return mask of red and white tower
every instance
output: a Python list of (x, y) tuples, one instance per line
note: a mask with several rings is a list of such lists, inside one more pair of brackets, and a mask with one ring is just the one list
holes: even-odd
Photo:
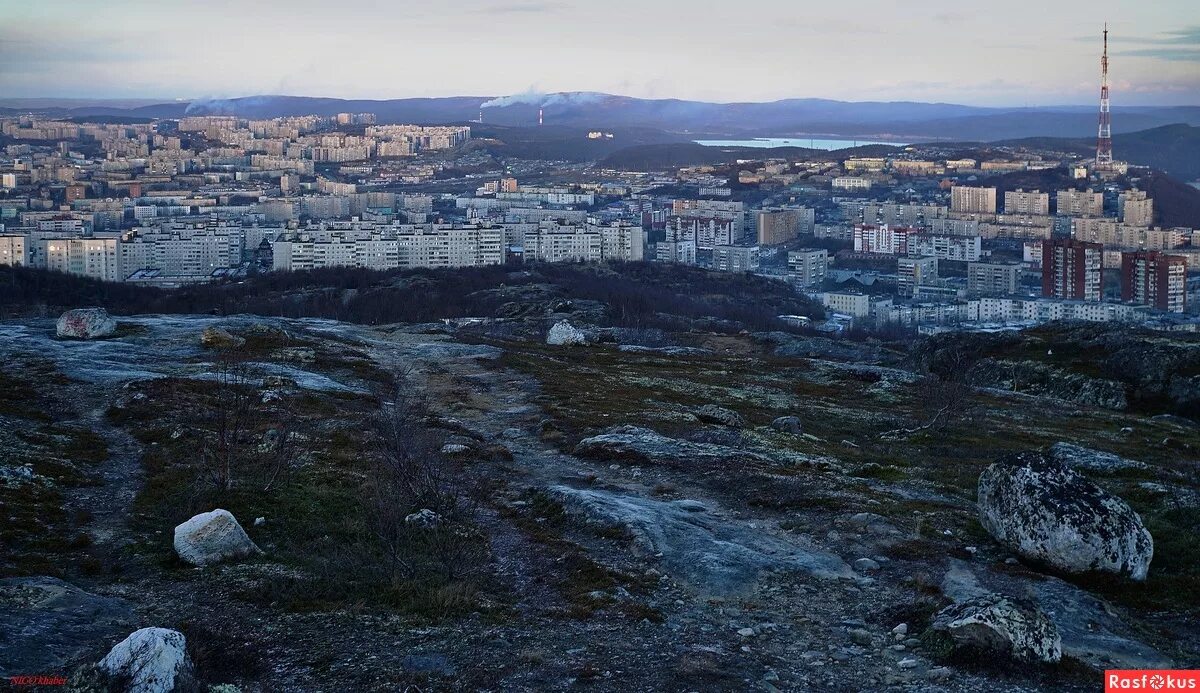
[(1103, 35), (1103, 51), (1101, 59), (1101, 91), (1097, 148), (1095, 165), (1098, 170), (1105, 170), (1111, 168), (1112, 163), (1111, 117), (1110, 113), (1107, 44), (1107, 24), (1105, 24)]

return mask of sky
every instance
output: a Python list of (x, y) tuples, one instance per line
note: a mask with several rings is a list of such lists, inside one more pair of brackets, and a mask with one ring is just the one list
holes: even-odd
[(529, 92), (596, 91), (648, 98), (677, 98), (724, 102), (816, 97), (857, 101), (936, 101), (988, 106), (1038, 106), (1094, 103), (1098, 98), (1100, 31), (1109, 22), (1113, 105), (1200, 105), (1200, 0), (1017, 0), (1006, 2), (741, 0), (717, 3), (706, 0), (336, 0), (0, 0), (0, 97), (154, 98), (166, 100), (280, 94), (374, 99), (455, 95), (494, 96)]

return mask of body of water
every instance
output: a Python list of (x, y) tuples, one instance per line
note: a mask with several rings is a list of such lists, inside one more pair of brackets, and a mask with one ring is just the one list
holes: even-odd
[(694, 140), (697, 144), (716, 147), (751, 147), (756, 148), (799, 147), (826, 150), (835, 150), (873, 144), (881, 144), (893, 146), (905, 146), (911, 143), (899, 142), (886, 142), (865, 139), (861, 140), (814, 138), (754, 138), (737, 140)]

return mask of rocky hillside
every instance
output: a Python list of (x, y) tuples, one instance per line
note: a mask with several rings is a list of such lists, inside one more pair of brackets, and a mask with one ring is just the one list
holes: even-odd
[[(1104, 668), (1183, 667), (1200, 659), (1200, 555), (1197, 551), (1200, 429), (1171, 398), (1194, 381), (1187, 340), (1057, 326), (996, 342), (892, 344), (836, 341), (775, 329), (739, 308), (757, 284), (709, 285), (687, 297), (667, 282), (627, 275), (651, 303), (639, 308), (633, 291), (591, 288), (574, 274), (541, 273), (488, 286), (467, 275), (449, 296), (472, 296), (453, 320), (372, 322), (246, 314), (132, 314), (71, 320), (31, 316), (0, 320), (0, 605), (0, 676), (59, 675), (80, 690), (105, 690), (155, 678), (162, 690), (222, 686), (219, 690), (716, 690), (1094, 690)], [(243, 294), (235, 287), (212, 288), (239, 309), (259, 300), (316, 311), (316, 296), (352, 297), (452, 285), (434, 277), (374, 277), (362, 286)], [(1128, 355), (1149, 345), (1163, 377), (1142, 379)], [(211, 295), (199, 291), (146, 297), (161, 308)], [(1045, 374), (1020, 380), (986, 374), (1021, 366)]]

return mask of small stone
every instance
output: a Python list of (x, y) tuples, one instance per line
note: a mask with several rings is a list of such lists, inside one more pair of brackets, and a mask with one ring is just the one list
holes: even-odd
[(266, 518), (260, 516), (255, 519), (252, 526), (260, 527), (266, 524)]
[(881, 569), (879, 563), (869, 558), (860, 558), (854, 561), (853, 565), (856, 570), (863, 571), (873, 571)]
[(918, 660), (911, 658), (907, 658), (899, 661), (897, 666), (902, 669), (913, 669), (917, 667), (919, 663)]
[(848, 634), (852, 642), (861, 645), (868, 646), (872, 644), (872, 638), (869, 631), (862, 629), (850, 629)]
[(756, 634), (754, 629), (749, 627), (745, 627), (737, 630), (738, 635), (745, 637), (752, 637)]
[(907, 623), (900, 623), (891, 630), (892, 633), (900, 635), (904, 635), (908, 633), (908, 627)]

